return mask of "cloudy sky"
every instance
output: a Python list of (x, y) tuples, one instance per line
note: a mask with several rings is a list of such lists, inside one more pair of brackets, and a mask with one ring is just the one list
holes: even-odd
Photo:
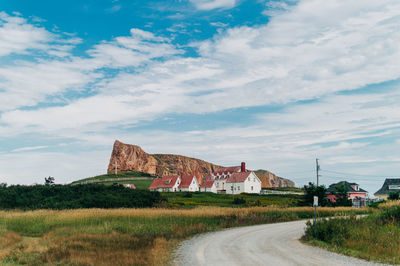
[(79, 178), (105, 173), (114, 140), (139, 145), (148, 153), (173, 153), (199, 158), (223, 165), (236, 165), (245, 160), (249, 169), (262, 168), (291, 179), (299, 186), (315, 179), (315, 157), (320, 159), (323, 185), (342, 180), (357, 182), (372, 194), (380, 187), (385, 177), (400, 176), (400, 2), (396, 0), (369, 0), (359, 1), (337, 0), (293, 0), (279, 1), (257, 0), (164, 0), (160, 1), (112, 0), (51, 1), (12, 0), (0, 2), (0, 182), (27, 184), (42, 183), (45, 176), (55, 176), (57, 183), (66, 183)]

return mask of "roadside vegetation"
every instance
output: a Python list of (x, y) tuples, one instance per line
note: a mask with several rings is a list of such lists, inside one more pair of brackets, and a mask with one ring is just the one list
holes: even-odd
[[(157, 265), (167, 264), (173, 253), (171, 252), (178, 242), (196, 234), (231, 227), (267, 223), (271, 223), (311, 218), (313, 214), (313, 208), (307, 207), (287, 208), (267, 207), (232, 208), (210, 207), (201, 207), (192, 209), (171, 209), (157, 208), (135, 209), (80, 209), (74, 210), (0, 211), (0, 264), (5, 265), (27, 264), (32, 265)], [(346, 207), (341, 208), (319, 208), (319, 215), (324, 217), (354, 213), (362, 213), (366, 210), (356, 210)]]
[(24, 186), (0, 186), (0, 209), (6, 210), (11, 209), (33, 210), (40, 209), (65, 209), (88, 208), (137, 208), (152, 207), (161, 203), (163, 200), (159, 192), (151, 192), (147, 190), (134, 190), (126, 188), (121, 185), (115, 185), (109, 186), (93, 184), (87, 185), (76, 185), (72, 186), (64, 185), (46, 185)]
[(354, 214), (347, 218), (327, 219), (318, 220), (315, 234), (312, 223), (308, 223), (305, 233), (302, 240), (311, 244), (326, 248), (333, 251), (365, 259), (370, 260), (393, 264), (400, 264), (400, 200), (395, 200), (377, 205), (377, 211), (367, 217), (356, 217)]

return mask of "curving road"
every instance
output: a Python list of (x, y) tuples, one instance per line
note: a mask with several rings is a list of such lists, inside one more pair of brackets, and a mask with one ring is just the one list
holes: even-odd
[(298, 239), (302, 236), (305, 226), (305, 221), (290, 222), (243, 227), (205, 234), (193, 238), (184, 242), (177, 251), (175, 263), (178, 265), (216, 265), (220, 266), (249, 265), (325, 265), (380, 265), (369, 262), (337, 254), (318, 248), (302, 244)]

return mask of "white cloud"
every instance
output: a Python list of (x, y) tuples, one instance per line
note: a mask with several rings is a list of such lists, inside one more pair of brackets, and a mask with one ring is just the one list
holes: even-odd
[(19, 148), (12, 150), (12, 152), (19, 152), (30, 151), (42, 149), (49, 147), (47, 146), (33, 146), (29, 147), (25, 147)]
[(235, 0), (190, 0), (191, 3), (195, 5), (195, 7), (199, 10), (207, 10), (205, 11), (216, 9), (229, 9), (235, 7), (237, 1)]
[(0, 12), (0, 56), (3, 56), (15, 53), (26, 53), (26, 49), (38, 49), (43, 50), (47, 47), (46, 43), (53, 38), (53, 35), (43, 28), (37, 27), (27, 23), (26, 19), (23, 18), (18, 15), (16, 16), (10, 16), (4, 12)]
[[(74, 57), (66, 50), (67, 59), (40, 60), (36, 63), (22, 63), (0, 68), (0, 110), (5, 111), (0, 118), (0, 129), (2, 136), (25, 132), (36, 132), (62, 137), (75, 138), (94, 145), (104, 145), (118, 136), (125, 137), (129, 142), (150, 147), (149, 151), (178, 153), (194, 156), (227, 165), (247, 157), (252, 168), (267, 168), (277, 172), (287, 169), (295, 170), (299, 165), (305, 165), (318, 155), (338, 165), (345, 159), (350, 163), (383, 162), (391, 157), (384, 152), (391, 145), (360, 140), (367, 137), (394, 137), (400, 122), (397, 110), (399, 95), (399, 87), (378, 94), (338, 95), (334, 93), (358, 89), (369, 84), (375, 84), (400, 78), (400, 45), (400, 4), (396, 1), (328, 1), (304, 0), (273, 16), (268, 24), (255, 27), (238, 27), (229, 29), (209, 40), (193, 44), (201, 56), (194, 58), (183, 58), (181, 50), (168, 39), (134, 28), (129, 36), (119, 37), (98, 44), (88, 51), (89, 58)], [(247, 127), (233, 126), (227, 129), (169, 133), (164, 131), (135, 134), (124, 132), (124, 127), (174, 113), (207, 113), (241, 107), (250, 107), (273, 104), (288, 105), (279, 113), (271, 113), (260, 117), (260, 124)], [(20, 106), (31, 106), (67, 91), (88, 89), (88, 83), (94, 83), (94, 95), (76, 99), (66, 99), (64, 106), (38, 108), (34, 110), (20, 110)], [(198, 8), (209, 9), (229, 6), (227, 2), (198, 2)], [(120, 70), (119, 74), (105, 78), (99, 69), (106, 67)], [(318, 99), (316, 103), (291, 106), (298, 101)], [(25, 46), (14, 52), (24, 52), (32, 46)], [(387, 169), (398, 169), (392, 165)], [(375, 171), (383, 170), (378, 166)]]

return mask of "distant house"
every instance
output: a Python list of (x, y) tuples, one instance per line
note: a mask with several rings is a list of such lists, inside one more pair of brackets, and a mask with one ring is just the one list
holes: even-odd
[(238, 172), (234, 173), (227, 179), (226, 183), (228, 186), (226, 192), (228, 194), (252, 193), (255, 193), (260, 194), (261, 190), (261, 181), (254, 172), (247, 171), (249, 172)]
[(123, 186), (127, 188), (136, 189), (135, 185), (133, 184), (123, 184)]
[(346, 181), (342, 181), (334, 184), (331, 184), (327, 190), (327, 196), (326, 194), (327, 199), (334, 203), (335, 203), (337, 199), (335, 194), (338, 192), (338, 188), (340, 187), (344, 187), (346, 192), (347, 196), (348, 199), (352, 200), (353, 206), (358, 207), (362, 207), (366, 205), (367, 193), (368, 192), (362, 189), (361, 189), (357, 183), (350, 183)]
[(181, 177), (178, 175), (175, 175), (171, 176), (165, 176), (161, 178), (154, 178), (152, 183), (149, 188), (151, 191), (168, 192), (174, 192), (178, 191), (179, 186), (181, 183)]
[(382, 199), (386, 200), (391, 192), (399, 192), (400, 194), (400, 178), (392, 178), (390, 179), (385, 179), (385, 181), (383, 185), (374, 195), (376, 197), (382, 198)]
[(182, 175), (181, 178), (181, 182), (178, 188), (179, 188), (179, 191), (183, 191), (194, 192), (199, 191), (200, 186), (197, 178), (195, 175)]
[(203, 192), (208, 192), (217, 193), (217, 190), (215, 180), (213, 180), (211, 179), (211, 175), (208, 175), (203, 181), (200, 187), (200, 191)]
[(261, 189), (261, 181), (253, 171), (247, 170), (244, 162), (242, 162), (240, 166), (222, 167), (217, 169), (211, 174), (206, 177), (201, 186), (201, 191), (208, 191), (216, 193), (238, 194), (243, 193), (260, 193)]

